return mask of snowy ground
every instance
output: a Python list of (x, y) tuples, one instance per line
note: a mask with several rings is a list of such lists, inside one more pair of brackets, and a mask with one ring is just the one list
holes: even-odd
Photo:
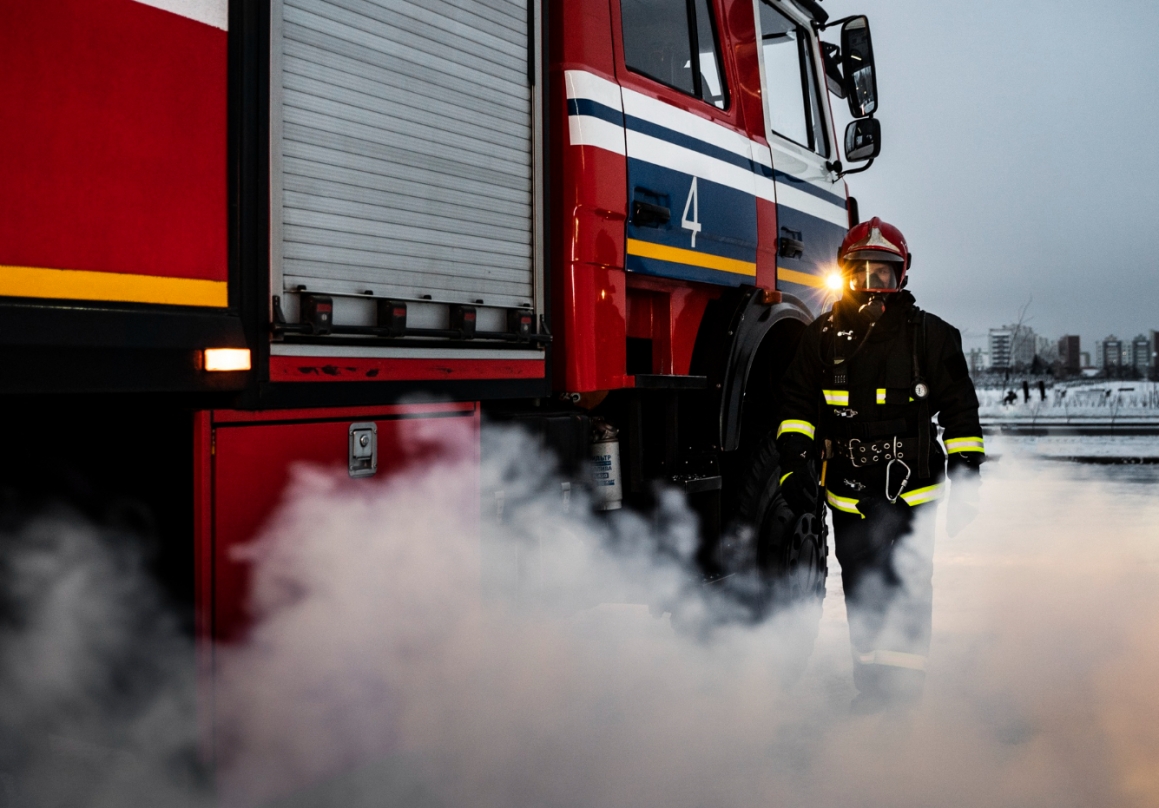
[[(989, 425), (1078, 425), (1129, 426), (1159, 425), (1159, 384), (1154, 382), (1111, 380), (1087, 381), (1057, 383), (1047, 388), (1045, 401), (1036, 386), (1030, 387), (1030, 401), (1024, 401), (1020, 381), (1013, 381), (1007, 389), (986, 388), (978, 390), (983, 423)], [(1009, 391), (1017, 393), (1017, 399), (1008, 405), (1003, 403)]]
[(1073, 459), (1091, 462), (1116, 460), (1123, 463), (1140, 462), (1153, 462), (1159, 459), (1159, 435), (1126, 436), (1122, 435), (1090, 436), (1064, 435), (1044, 435), (1040, 436), (986, 436), (987, 449), (992, 453), (1013, 451), (1029, 458), (1061, 460)]

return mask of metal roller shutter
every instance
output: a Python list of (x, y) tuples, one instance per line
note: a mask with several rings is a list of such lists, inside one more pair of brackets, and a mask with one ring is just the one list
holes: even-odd
[(282, 288), (343, 294), (522, 307), (533, 303), (533, 197), (532, 104), (528, 76), (528, 0), (283, 0), (273, 3), (274, 52), (271, 101), (273, 128), (273, 243), (275, 279), (280, 267)]

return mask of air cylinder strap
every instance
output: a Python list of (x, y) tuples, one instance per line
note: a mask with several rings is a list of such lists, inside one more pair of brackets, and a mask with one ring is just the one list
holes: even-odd
[[(927, 479), (930, 475), (929, 465), (930, 445), (930, 414), (927, 388), (926, 395), (918, 397), (918, 479)], [(915, 326), (912, 339), (913, 381), (915, 391), (919, 384), (924, 384), (920, 359), (925, 352), (927, 340), (926, 327), (927, 320), (925, 312), (915, 308), (911, 321)]]

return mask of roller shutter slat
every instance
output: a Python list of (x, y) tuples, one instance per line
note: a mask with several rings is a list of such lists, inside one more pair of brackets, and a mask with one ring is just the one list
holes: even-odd
[(446, 13), (445, 9), (452, 9), (457, 19), (474, 21), (477, 17), (492, 24), (496, 28), (484, 27), (484, 29), (499, 35), (496, 31), (505, 29), (516, 35), (526, 31), (526, 18), (524, 9), (514, 4), (508, 3), (493, 4), (476, 0), (411, 0), (417, 5), (438, 13)]
[[(332, 36), (335, 49), (339, 51), (343, 42), (396, 53), (429, 69), (454, 75), (469, 76), (473, 72), (489, 76), (498, 83), (520, 87), (519, 65), (526, 62), (518, 56), (490, 51), (481, 46), (445, 32), (443, 36), (432, 39), (406, 31), (415, 25), (393, 26), (369, 16), (352, 13), (335, 5), (333, 1), (311, 3), (314, 13), (286, 6), (286, 21), (317, 30)], [(424, 33), (435, 34), (438, 30), (427, 28)]]
[[(366, 253), (355, 250), (346, 250), (339, 256), (342, 266), (349, 267), (349, 274), (344, 274), (344, 279), (359, 284), (371, 284), (377, 294), (384, 270), (388, 270), (393, 284), (423, 287), (431, 276), (439, 276), (446, 289), (463, 292), (485, 289), (493, 294), (503, 294), (527, 300), (531, 287), (517, 280), (510, 280), (503, 270), (480, 265), (478, 274), (468, 277), (460, 273), (449, 271), (446, 265), (433, 259), (419, 260), (398, 256)], [(294, 245), (301, 264), (303, 278), (308, 277), (319, 280), (332, 277), (335, 256), (316, 245)], [(496, 301), (488, 300), (488, 304), (501, 305)]]
[[(438, 243), (388, 239), (354, 233), (344, 233), (340, 246), (335, 243), (332, 230), (287, 225), (285, 244), (287, 249), (286, 256), (291, 258), (294, 253), (289, 249), (292, 244), (319, 249), (311, 254), (322, 260), (334, 261), (333, 257), (321, 258), (323, 254), (330, 256), (343, 255), (349, 253), (377, 253), (402, 256), (434, 262), (443, 270), (450, 271), (451, 265), (461, 265), (465, 268), (473, 266), (491, 268), (505, 279), (515, 281), (521, 276), (523, 261), (519, 257), (492, 252), (484, 252)], [(375, 263), (362, 257), (360, 263)]]
[[(297, 211), (294, 221), (301, 222), (301, 215), (306, 213), (344, 217), (360, 221), (429, 231), (433, 234), (459, 235), (502, 243), (526, 245), (525, 233), (517, 227), (518, 221), (512, 217), (494, 216), (488, 221), (476, 221), (468, 228), (456, 221), (454, 227), (459, 229), (448, 229), (442, 218), (420, 208), (411, 210), (393, 209), (385, 212), (381, 205), (334, 198), (324, 198), (309, 194), (287, 191), (285, 211)], [(370, 232), (365, 225), (351, 222), (351, 232)], [(329, 228), (334, 230), (334, 225), (330, 223)]]
[(498, 233), (494, 238), (479, 237), (416, 225), (397, 224), (392, 222), (302, 209), (286, 206), (284, 220), (288, 230), (293, 226), (341, 233), (352, 238), (369, 237), (380, 239), (389, 244), (409, 242), (420, 245), (436, 244), (441, 248), (452, 248), (480, 254), (487, 253), (518, 258), (530, 258), (530, 244), (501, 238)]
[(498, 173), (511, 172), (513, 176), (522, 178), (530, 175), (528, 152), (521, 153), (500, 142), (485, 142), (422, 126), (403, 119), (369, 111), (333, 100), (297, 92), (286, 92), (285, 108), (287, 117), (323, 130), (357, 137), (386, 145), (456, 162), (481, 161), (482, 165)]
[(480, 115), (452, 107), (443, 110), (450, 114), (440, 114), (427, 109), (405, 105), (415, 103), (415, 96), (388, 97), (384, 94), (370, 95), (364, 88), (357, 90), (332, 82), (326, 82), (293, 73), (287, 68), (284, 85), (289, 99), (292, 92), (294, 100), (304, 97), (326, 99), (329, 105), (340, 105), (350, 109), (352, 113), (366, 112), (378, 116), (377, 110), (386, 107), (404, 112), (408, 117), (406, 124), (408, 130), (425, 128), (446, 142), (456, 144), (462, 141), (491, 143), (525, 153), (529, 137), (529, 129), (515, 126), (505, 130), (479, 124)]
[[(460, 101), (476, 99), (498, 109), (500, 113), (521, 116), (525, 111), (526, 99), (505, 86), (480, 83), (476, 77), (449, 73), (441, 69), (434, 69), (422, 61), (336, 39), (321, 32), (293, 25), (286, 25), (285, 45), (287, 57), (341, 66), (353, 64), (358, 75), (367, 73), (358, 66), (364, 65), (394, 74), (410, 82), (416, 87), (429, 85), (448, 90)], [(310, 49), (301, 53), (296, 48)]]
[[(469, 55), (503, 64), (507, 62), (501, 56), (523, 59), (525, 46), (516, 29), (497, 26), (475, 15), (458, 13), (454, 6), (437, 1), (424, 5), (411, 1), (385, 0), (381, 3), (370, 0), (327, 0), (328, 6), (378, 23), (380, 27), (365, 25), (361, 27), (397, 41), (402, 41), (417, 37), (439, 43), (446, 41), (447, 36), (456, 37), (459, 44), (458, 55)], [(287, 6), (310, 6), (317, 0), (287, 0)], [(408, 36), (401, 38), (393, 32), (405, 32)]]
[(407, 196), (405, 209), (393, 214), (397, 200), (393, 194), (337, 182), (298, 175), (287, 175), (284, 186), (286, 207), (290, 207), (356, 215), (363, 210), (377, 212), (380, 220), (410, 223), (410, 217), (425, 217), (428, 222), (434, 217), (443, 215), (449, 205), (455, 212), (454, 222), (457, 227), (464, 221), (471, 222), (471, 228), (462, 232), (484, 231), (490, 228), (500, 228), (524, 238), (526, 234), (523, 226), (527, 211), (515, 209), (507, 211), (485, 207), (466, 207), (456, 198), (439, 199), (428, 196)]
[(296, 57), (286, 60), (286, 71), (392, 103), (412, 104), (419, 99), (441, 94), (457, 120), (466, 120), (487, 128), (525, 138), (530, 136), (525, 115), (499, 106), (479, 97), (476, 87), (462, 86), (449, 92), (443, 87), (361, 62), (329, 54), (325, 66), (315, 61), (322, 55), (316, 51), (311, 54), (307, 46), (289, 42), (299, 51)]
[[(525, 182), (511, 182), (511, 178), (476, 166), (420, 156), (361, 140), (302, 128), (296, 133), (298, 140), (285, 142), (285, 172), (289, 174), (297, 172), (328, 179), (332, 169), (335, 179), (387, 191), (394, 190), (393, 181), (409, 181), (415, 189), (421, 186), (453, 193), (460, 192), (465, 203), (477, 198), (485, 204), (491, 199), (524, 205), (530, 217), (530, 199)], [(364, 178), (351, 177), (351, 172), (367, 174)], [(329, 144), (341, 144), (338, 148)]]

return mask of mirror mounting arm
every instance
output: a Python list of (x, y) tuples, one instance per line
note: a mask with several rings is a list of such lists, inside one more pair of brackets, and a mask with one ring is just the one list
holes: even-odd
[(823, 24), (814, 23), (814, 27), (819, 31), (823, 31), (827, 29), (844, 23), (854, 19), (862, 15), (852, 15), (840, 19), (829, 21)]
[(875, 158), (870, 158), (864, 165), (857, 168), (841, 171), (838, 172), (838, 178), (841, 178), (851, 174), (861, 173), (869, 169), (873, 165)]

